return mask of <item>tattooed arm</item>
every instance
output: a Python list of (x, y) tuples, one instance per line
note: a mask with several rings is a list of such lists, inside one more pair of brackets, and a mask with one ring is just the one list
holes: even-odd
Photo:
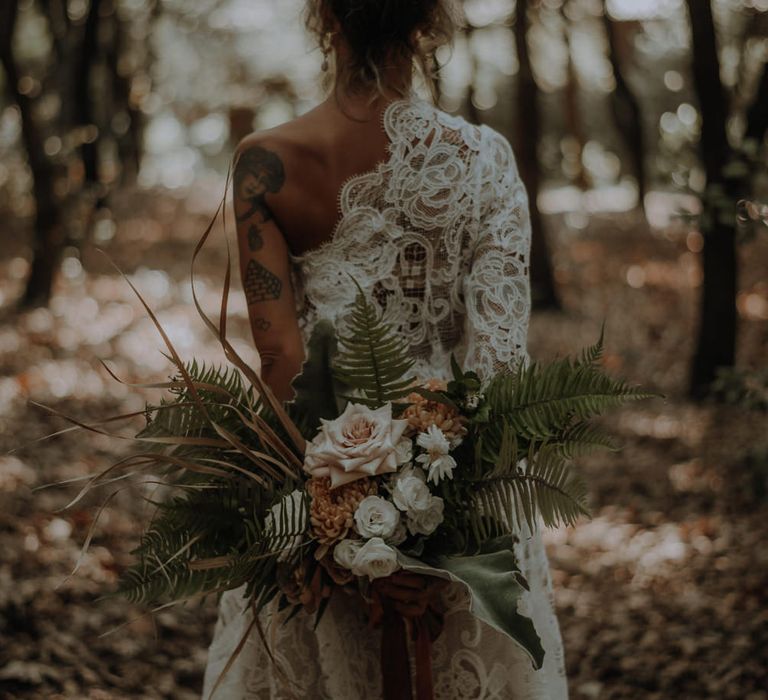
[(300, 370), (303, 357), (303, 348), (297, 321), (294, 297), (290, 280), (288, 247), (267, 202), (267, 195), (277, 195), (285, 183), (285, 173), (282, 161), (277, 154), (247, 138), (237, 147), (234, 177), (234, 206), (236, 218), (241, 276), (254, 340), (262, 360), (262, 377), (280, 400), (289, 400), (294, 395), (289, 383)]

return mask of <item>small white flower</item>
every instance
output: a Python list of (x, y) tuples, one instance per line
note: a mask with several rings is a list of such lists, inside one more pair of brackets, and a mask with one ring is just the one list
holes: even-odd
[(400, 521), (400, 514), (392, 503), (378, 496), (368, 496), (360, 502), (355, 512), (354, 517), (357, 532), (365, 538), (379, 537), (385, 539), (393, 535)]
[(363, 541), (357, 540), (344, 539), (336, 544), (333, 551), (333, 558), (336, 563), (343, 568), (348, 569), (352, 569), (353, 563), (356, 555), (363, 545)]
[(417, 438), (417, 444), (427, 451), (416, 457), (417, 462), (429, 468), (428, 480), (436, 484), (443, 478), (453, 478), (453, 470), (456, 466), (456, 461), (449, 453), (451, 446), (444, 433), (436, 425), (430, 425), (427, 432), (421, 432)]
[(425, 461), (421, 458), (427, 456), (427, 461), (431, 461), (439, 456), (448, 454), (450, 447), (449, 443), (444, 433), (435, 424), (429, 426), (427, 431), (419, 434), (417, 438), (417, 444), (421, 447), (426, 450), (427, 455), (421, 455), (417, 457), (417, 461)]
[(396, 475), (392, 482), (392, 498), (394, 503), (400, 510), (405, 512), (409, 515), (426, 510), (429, 506), (431, 495), (426, 482), (426, 476), (421, 468), (410, 467), (403, 470)]
[(411, 461), (413, 454), (413, 449), (412, 440), (408, 438), (404, 438), (398, 442), (395, 449), (395, 453), (398, 465), (401, 465)]
[(466, 398), (465, 405), (467, 409), (471, 410), (476, 409), (479, 405), (482, 395), (477, 393), (472, 393), (474, 394), (469, 394)]
[(275, 535), (276, 539), (285, 541), (285, 546), (281, 548), (277, 561), (285, 561), (296, 549), (301, 543), (303, 534), (307, 527), (307, 513), (302, 491), (296, 490), (285, 496), (280, 502), (271, 507), (265, 518), (264, 524), (266, 532)]
[(438, 485), (440, 480), (446, 478), (453, 479), (453, 471), (457, 464), (454, 458), (450, 455), (443, 455), (431, 462), (429, 466), (428, 481)]
[(413, 534), (431, 535), (444, 520), (444, 502), (442, 498), (438, 497), (431, 497), (428, 508), (421, 512), (409, 515), (408, 524), (409, 531)]
[(397, 560), (397, 551), (385, 543), (381, 538), (376, 537), (367, 541), (357, 552), (352, 563), (352, 573), (358, 576), (367, 576), (371, 579), (386, 577), (398, 570), (400, 566)]

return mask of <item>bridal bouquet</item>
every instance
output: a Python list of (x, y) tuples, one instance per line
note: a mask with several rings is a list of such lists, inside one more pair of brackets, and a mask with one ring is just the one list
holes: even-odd
[[(82, 493), (127, 474), (143, 474), (167, 487), (135, 552), (136, 562), (122, 577), (120, 593), (137, 602), (165, 604), (242, 587), (259, 626), (259, 612), (272, 601), (288, 616), (303, 611), (321, 617), (331, 595), (348, 595), (366, 608), (372, 623), (384, 625), (384, 642), (407, 663), (404, 634), (410, 631), (424, 660), (440, 625), (439, 586), (420, 586), (418, 581), (453, 582), (466, 586), (474, 613), (522, 645), (538, 668), (545, 654), (531, 620), (519, 613), (516, 604), (527, 586), (515, 559), (513, 544), (539, 527), (573, 523), (586, 512), (584, 487), (570, 463), (573, 457), (598, 447), (613, 448), (612, 441), (588, 422), (595, 414), (648, 395), (606, 375), (598, 366), (603, 339), (576, 358), (520, 366), (513, 372), (495, 376), (485, 383), (453, 361), (451, 380), (415, 380), (406, 343), (377, 315), (376, 308), (360, 289), (345, 331), (338, 335), (329, 322), (320, 322), (313, 330), (303, 371), (294, 381), (295, 401), (281, 405), (256, 373), (241, 360), (225, 337), (226, 293), (218, 327), (197, 307), (204, 321), (215, 332), (231, 365), (225, 368), (183, 362), (150, 309), (144, 304), (165, 342), (177, 374), (161, 387), (170, 392), (159, 404), (146, 406), (146, 426), (136, 437), (141, 449), (91, 480)], [(399, 595), (392, 594), (392, 584), (400, 581)]]

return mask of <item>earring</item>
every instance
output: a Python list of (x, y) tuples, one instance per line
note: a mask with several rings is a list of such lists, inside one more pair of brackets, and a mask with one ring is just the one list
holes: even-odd
[(323, 54), (323, 61), (321, 65), (322, 72), (327, 72), (329, 69), (329, 59), (332, 47), (332, 39), (335, 33), (329, 32), (323, 36), (321, 43), (321, 50)]

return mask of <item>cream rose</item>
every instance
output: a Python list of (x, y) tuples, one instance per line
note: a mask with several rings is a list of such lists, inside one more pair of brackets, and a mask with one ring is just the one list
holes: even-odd
[(397, 446), (407, 425), (407, 421), (393, 419), (391, 402), (377, 409), (370, 409), (363, 405), (350, 402), (341, 416), (334, 420), (321, 419), (322, 426), (318, 434), (307, 447), (303, 468), (314, 477), (330, 476), (332, 489), (357, 479), (397, 471)]
[(428, 507), (421, 511), (409, 514), (408, 523), (408, 530), (413, 534), (431, 535), (443, 521), (444, 517), (444, 502), (442, 498), (438, 497), (430, 497), (430, 501)]
[(406, 468), (393, 479), (392, 486), (392, 496), (394, 503), (400, 510), (405, 512), (409, 515), (426, 510), (429, 506), (431, 496), (423, 470), (416, 468)]
[(382, 578), (390, 575), (400, 568), (397, 558), (396, 550), (389, 546), (381, 538), (375, 537), (366, 542), (357, 552), (352, 563), (352, 573), (358, 576), (367, 576), (371, 579)]
[(333, 551), (333, 558), (336, 563), (343, 568), (352, 570), (354, 560), (356, 555), (363, 545), (363, 541), (357, 540), (344, 539), (336, 544)]
[(392, 503), (378, 496), (368, 496), (362, 500), (358, 506), (354, 516), (355, 524), (358, 533), (365, 538), (379, 537), (385, 539), (390, 538), (395, 532), (400, 520), (399, 512)]

